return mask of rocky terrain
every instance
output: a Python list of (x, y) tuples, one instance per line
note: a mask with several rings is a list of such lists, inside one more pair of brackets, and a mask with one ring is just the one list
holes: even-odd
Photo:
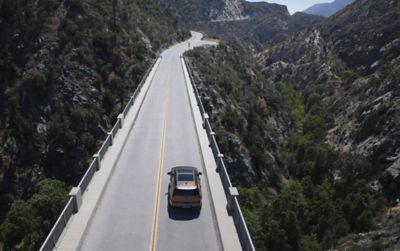
[[(46, 216), (38, 209), (37, 196), (32, 197), (39, 189), (38, 185), (45, 177), (59, 180), (65, 183), (53, 185), (58, 187), (76, 185), (87, 168), (89, 159), (97, 149), (129, 97), (135, 89), (147, 68), (160, 50), (189, 36), (188, 32), (177, 27), (176, 21), (153, 2), (146, 0), (122, 1), (72, 0), (68, 1), (56, 0), (27, 1), (23, 0), (5, 0), (0, 2), (0, 137), (0, 224), (0, 240), (6, 250), (14, 250), (14, 245), (19, 245), (19, 250), (37, 250), (38, 246), (46, 235), (59, 211), (58, 207)], [(63, 206), (64, 202), (56, 203), (49, 198), (39, 206), (53, 205)], [(26, 223), (24, 217), (31, 217)]]
[(263, 73), (271, 81), (282, 81), (294, 84), (296, 88), (303, 89), (310, 83), (317, 84), (323, 94), (325, 102), (330, 105), (330, 109), (335, 115), (335, 123), (329, 132), (327, 139), (329, 143), (337, 149), (357, 153), (369, 158), (374, 164), (377, 174), (386, 169), (392, 176), (386, 185), (395, 198), (399, 196), (399, 192), (394, 192), (392, 186), (399, 188), (399, 161), (400, 145), (398, 134), (400, 108), (399, 104), (400, 36), (400, 4), (396, 1), (387, 0), (378, 2), (369, 0), (359, 0), (345, 10), (318, 26), (296, 34), (277, 46), (261, 54), (259, 59), (263, 64)]
[(191, 24), (205, 22), (232, 21), (240, 20), (249, 18), (246, 12), (245, 7), (245, 2), (241, 0), (208, 0), (204, 1), (188, 0), (156, 0), (157, 3), (170, 11), (170, 13), (183, 23), (187, 23)]
[[(232, 22), (215, 22), (199, 25), (203, 29), (207, 31), (211, 35), (224, 38), (226, 40), (233, 41), (240, 50), (254, 53), (259, 51), (266, 47), (284, 40), (289, 34), (299, 31), (312, 26), (322, 21), (322, 17), (301, 13), (299, 12), (293, 15), (289, 14), (286, 8), (269, 8), (273, 5), (264, 2), (256, 3), (251, 3), (247, 2), (248, 5), (252, 4), (254, 8), (259, 11), (251, 15), (249, 19)], [(259, 4), (261, 8), (257, 8), (256, 4)]]
[(299, 13), (292, 16), (289, 13), (286, 6), (264, 2), (249, 2), (242, 0), (210, 0), (201, 2), (193, 0), (178, 1), (164, 0), (157, 0), (158, 3), (165, 8), (184, 25), (191, 25), (208, 33), (209, 35), (221, 37), (227, 40), (234, 41), (241, 50), (248, 51), (258, 51), (265, 47), (266, 45), (280, 41), (292, 32), (298, 31), (311, 26), (323, 20), (322, 17)]
[(326, 17), (328, 17), (332, 15), (341, 10), (350, 4), (354, 2), (354, 0), (336, 0), (330, 3), (326, 3), (316, 4), (310, 7), (303, 11), (305, 13), (309, 14), (318, 15)]
[(202, 96), (228, 164), (228, 170), (234, 183), (240, 188), (242, 208), (256, 246), (258, 250), (397, 250), (399, 243), (398, 235), (399, 213), (397, 206), (388, 211), (400, 196), (399, 123), (399, 49), (400, 6), (397, 1), (358, 0), (328, 19), (321, 19), (285, 33), (284, 16), (295, 18), (282, 12), (274, 12), (259, 32), (266, 37), (255, 37), (257, 32), (246, 33), (245, 22), (250, 23), (266, 15), (262, 8), (250, 19), (231, 22), (204, 24), (204, 29), (222, 37), (227, 41), (216, 48), (195, 50), (187, 55)]

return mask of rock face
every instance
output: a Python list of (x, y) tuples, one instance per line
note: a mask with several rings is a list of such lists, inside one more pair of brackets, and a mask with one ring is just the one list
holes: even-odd
[(293, 35), (269, 51), (260, 56), (263, 66), (263, 73), (271, 82), (282, 81), (294, 84), (297, 88), (302, 89), (311, 84), (317, 84), (324, 95), (324, 99), (330, 106), (332, 111), (336, 116), (336, 126), (331, 129), (327, 138), (328, 142), (339, 150), (356, 152), (370, 158), (378, 171), (389, 167), (394, 163), (390, 170), (398, 169), (395, 161), (400, 158), (400, 85), (400, 29), (400, 2), (392, 0), (375, 1), (371, 0), (359, 0), (338, 14), (324, 22), (320, 25)]
[(303, 11), (304, 13), (328, 17), (343, 9), (350, 4), (354, 2), (354, 0), (336, 0), (331, 3), (328, 3), (316, 4), (310, 7)]
[(168, 9), (174, 17), (183, 22), (197, 23), (201, 22), (220, 21), (231, 21), (245, 19), (246, 15), (244, 9), (243, 0), (207, 0), (203, 1), (191, 0), (155, 0), (158, 4)]

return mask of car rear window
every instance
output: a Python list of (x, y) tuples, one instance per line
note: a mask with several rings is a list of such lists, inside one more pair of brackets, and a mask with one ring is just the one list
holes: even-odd
[(186, 190), (176, 189), (175, 188), (173, 195), (176, 196), (198, 196), (199, 194), (199, 189)]
[(182, 174), (178, 174), (178, 181), (194, 181), (194, 177), (193, 174), (183, 173)]

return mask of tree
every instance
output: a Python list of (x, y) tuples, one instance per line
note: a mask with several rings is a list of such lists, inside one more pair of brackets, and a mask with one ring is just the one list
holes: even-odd
[(28, 202), (20, 201), (13, 203), (9, 212), (4, 222), (0, 227), (0, 238), (4, 245), (6, 250), (14, 250), (15, 246), (20, 246), (22, 250), (37, 250), (52, 227), (65, 204), (68, 198), (68, 194), (64, 184), (58, 180), (45, 179), (38, 184), (37, 188), (37, 192)]

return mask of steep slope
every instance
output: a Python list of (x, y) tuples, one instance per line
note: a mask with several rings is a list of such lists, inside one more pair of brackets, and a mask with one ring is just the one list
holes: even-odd
[(291, 33), (299, 31), (317, 24), (323, 20), (322, 17), (300, 13), (289, 15), (286, 9), (279, 9), (273, 10), (266, 8), (267, 11), (255, 14), (250, 19), (231, 22), (214, 22), (201, 25), (199, 26), (210, 34), (224, 38), (225, 40), (234, 41), (243, 51), (259, 51), (269, 45), (278, 43), (278, 42), (283, 40)]
[[(363, 0), (358, 0), (348, 8), (328, 20), (319, 26), (294, 35), (272, 49), (259, 55), (263, 65), (263, 73), (271, 81), (282, 81), (291, 83), (301, 90), (313, 83), (317, 85), (330, 109), (335, 115), (335, 124), (330, 131), (327, 140), (333, 146), (343, 151), (350, 151), (368, 157), (374, 165), (374, 171), (381, 175), (380, 181), (387, 193), (395, 198), (399, 196), (400, 180), (399, 172), (400, 144), (399, 132), (400, 120), (398, 116), (400, 112), (399, 95), (400, 47), (400, 5), (399, 1), (385, 0), (381, 1)], [(380, 173), (385, 170), (389, 171), (385, 174)]]
[(243, 51), (259, 51), (268, 44), (274, 43), (285, 38), (287, 34), (304, 29), (322, 21), (322, 17), (300, 13), (291, 16), (288, 11), (286, 6), (264, 2), (249, 2), (242, 0), (210, 0), (204, 1), (186, 0), (182, 1), (170, 0), (157, 0), (157, 3), (165, 8), (183, 24), (195, 27), (209, 33), (209, 35), (221, 37), (227, 40), (234, 41)]
[[(64, 186), (76, 185), (87, 166), (90, 157), (95, 152), (129, 97), (136, 87), (145, 71), (160, 49), (189, 35), (178, 27), (176, 22), (153, 2), (146, 0), (123, 1), (87, 0), (49, 0), (44, 1), (6, 0), (0, 2), (0, 158), (0, 223), (6, 218), (6, 223), (0, 227), (0, 240), (8, 250), (17, 245), (23, 250), (36, 250), (49, 229), (60, 208), (51, 207), (53, 201), (49, 198), (35, 203), (25, 202), (40, 188), (36, 185), (45, 178), (52, 178), (65, 182)], [(47, 212), (37, 208), (38, 206), (52, 208)], [(14, 201), (21, 201), (12, 207), (7, 217), (7, 212)], [(63, 203), (54, 203), (59, 206)]]
[[(380, 212), (385, 204), (383, 196), (370, 190), (370, 183), (376, 179), (375, 173), (371, 171), (371, 163), (361, 156), (341, 152), (333, 149), (325, 141), (325, 137), (333, 122), (333, 115), (324, 103), (322, 93), (314, 86), (310, 86), (303, 92), (298, 91), (290, 84), (272, 82), (262, 76), (252, 58), (236, 50), (229, 44), (220, 44), (217, 48), (197, 49), (187, 55), (207, 112), (210, 116), (221, 150), (224, 154), (231, 179), (234, 185), (239, 187), (242, 209), (257, 250), (327, 250), (336, 246), (340, 238), (349, 234), (356, 234), (371, 229), (374, 216)], [(392, 236), (397, 232), (389, 232)]]
[(156, 0), (157, 3), (170, 11), (172, 15), (182, 22), (197, 23), (201, 22), (218, 21), (227, 21), (238, 20), (246, 18), (244, 11), (243, 2), (242, 0), (208, 0), (204, 1), (190, 0)]
[(310, 7), (303, 11), (305, 13), (314, 15), (318, 15), (328, 17), (343, 9), (350, 4), (354, 2), (354, 0), (336, 0), (330, 3), (326, 3), (316, 4)]

